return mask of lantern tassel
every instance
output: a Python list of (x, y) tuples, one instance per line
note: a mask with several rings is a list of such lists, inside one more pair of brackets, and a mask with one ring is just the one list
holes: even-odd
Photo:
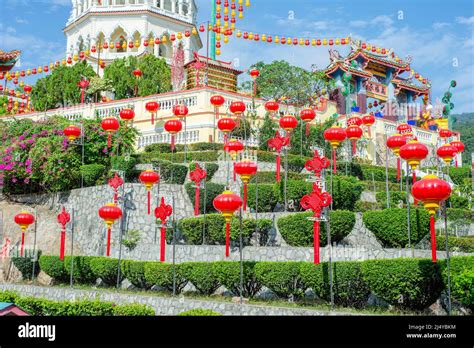
[(337, 154), (336, 149), (337, 148), (333, 147), (332, 155), (333, 161), (333, 174), (336, 174), (337, 172)]
[(161, 227), (160, 246), (160, 262), (165, 262), (165, 255), (166, 237), (166, 227)]
[(276, 182), (278, 182), (278, 184), (281, 180), (280, 176), (281, 166), (281, 158), (280, 153), (278, 153), (276, 159)]
[(216, 120), (219, 120), (219, 109), (217, 106), (215, 109)]
[(118, 200), (118, 194), (117, 190), (115, 190), (114, 197), (114, 204), (117, 204)]
[(233, 166), (233, 179), (235, 183), (236, 181), (236, 174), (235, 167), (236, 163), (234, 161)]
[(435, 224), (435, 219), (434, 215), (431, 215), (430, 218), (430, 228), (431, 240), (432, 258), (432, 262), (435, 263), (436, 263), (436, 243)]
[(197, 216), (198, 216), (200, 211), (199, 207), (200, 199), (200, 189), (199, 184), (197, 184), (195, 194), (195, 198), (194, 215)]
[(356, 144), (356, 140), (352, 140), (352, 155), (355, 156), (356, 154), (356, 149), (357, 151)]
[(456, 155), (455, 163), (455, 167), (458, 168), (458, 159)]
[(60, 247), (60, 259), (61, 261), (64, 260), (65, 242), (65, 232), (64, 228), (61, 232)]
[(173, 133), (171, 136), (171, 151), (174, 152), (175, 146), (175, 137)]
[(367, 126), (368, 134), (369, 138), (371, 138), (371, 126)]
[(228, 134), (226, 133), (224, 133), (224, 144), (226, 144), (228, 140)]
[(111, 147), (112, 135), (109, 131), (108, 136), (107, 145), (110, 150)]
[(244, 183), (243, 192), (244, 190), (244, 197), (243, 201), (244, 199), (243, 206), (243, 211), (246, 211), (247, 205), (247, 183)]
[(320, 263), (320, 252), (319, 254), (320, 248), (320, 222), (318, 221), (314, 221), (313, 223), (313, 227), (314, 237), (313, 235), (314, 243), (314, 264), (316, 264), (316, 265)]
[(153, 121), (155, 121), (155, 117), (154, 113), (151, 113), (151, 123), (153, 126), (155, 122)]
[(151, 215), (151, 192), (149, 189), (147, 192), (147, 201), (148, 215)]
[(226, 249), (225, 253), (226, 257), (229, 257), (230, 253), (230, 222), (227, 222), (226, 225)]
[(308, 122), (306, 125), (306, 134), (305, 132), (306, 136), (307, 138), (310, 134), (310, 125)]
[[(417, 179), (415, 170), (413, 170), (413, 174), (411, 175), (413, 175), (412, 184), (413, 186), (416, 182), (416, 178)], [(418, 202), (414, 197), (414, 204), (415, 206), (419, 203)]]
[(107, 239), (106, 256), (108, 257), (110, 256), (110, 252), (111, 236), (111, 227), (108, 227), (107, 235)]
[(23, 257), (24, 249), (25, 234), (23, 230), (21, 240), (21, 245), (20, 256)]
[(397, 183), (400, 179), (401, 173), (401, 161), (399, 156), (397, 159)]

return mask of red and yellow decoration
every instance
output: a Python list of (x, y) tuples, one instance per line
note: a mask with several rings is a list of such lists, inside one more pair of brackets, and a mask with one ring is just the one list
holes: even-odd
[(166, 204), (162, 196), (160, 205), (155, 210), (155, 217), (160, 220), (162, 224), (160, 234), (160, 262), (165, 262), (166, 235), (166, 222), (167, 218), (171, 216), (173, 212), (172, 206)]
[(147, 111), (150, 112), (151, 116), (151, 124), (154, 125), (156, 115), (159, 109), (159, 103), (155, 102), (147, 102), (145, 106)]
[(250, 180), (257, 172), (257, 164), (249, 160), (244, 160), (235, 164), (235, 171), (237, 175), (239, 175), (242, 181), (244, 186), (243, 189), (244, 196), (243, 201), (243, 210), (246, 211), (247, 205), (247, 190), (248, 184)]
[(336, 151), (337, 149), (343, 141), (347, 138), (346, 131), (342, 128), (338, 126), (333, 126), (325, 131), (323, 135), (325, 140), (329, 142), (332, 148), (333, 173), (336, 174), (337, 170), (337, 153)]
[(241, 198), (237, 195), (230, 191), (226, 191), (214, 199), (213, 204), (214, 208), (221, 213), (225, 220), (226, 224), (226, 245), (225, 254), (228, 258), (230, 254), (230, 224), (233, 216), (235, 212), (241, 208), (243, 202)]
[(111, 147), (112, 135), (116, 132), (117, 132), (120, 126), (119, 122), (116, 118), (112, 117), (108, 117), (103, 119), (101, 124), (102, 128), (108, 135), (107, 145), (109, 149)]
[(148, 215), (151, 215), (151, 191), (153, 188), (153, 186), (159, 182), (160, 178), (159, 174), (149, 169), (150, 170), (146, 170), (140, 174), (139, 178), (140, 182), (144, 184), (147, 192), (147, 207)]
[(71, 142), (75, 141), (75, 140), (81, 136), (81, 129), (78, 127), (74, 125), (70, 125), (63, 130), (64, 134), (68, 139)]
[(111, 231), (112, 227), (116, 220), (120, 219), (122, 216), (122, 211), (117, 205), (113, 203), (109, 203), (99, 209), (99, 217), (103, 219), (107, 227), (107, 239), (106, 256), (109, 257), (110, 255), (111, 235)]
[(165, 122), (164, 127), (167, 132), (171, 134), (171, 151), (173, 152), (175, 148), (175, 135), (182, 131), (182, 127), (183, 129), (182, 121), (178, 119), (179, 120), (169, 120)]
[(35, 217), (31, 214), (25, 211), (24, 211), (14, 216), (14, 222), (20, 226), (22, 232), (21, 243), (20, 252), (20, 256), (23, 257), (24, 247), (25, 237), (25, 233), (29, 226), (35, 222)]
[(399, 181), (401, 176), (401, 167), (400, 152), (400, 148), (405, 145), (406, 145), (407, 141), (405, 137), (399, 134), (395, 134), (393, 135), (387, 139), (387, 147), (391, 149), (393, 153), (397, 156), (397, 181)]

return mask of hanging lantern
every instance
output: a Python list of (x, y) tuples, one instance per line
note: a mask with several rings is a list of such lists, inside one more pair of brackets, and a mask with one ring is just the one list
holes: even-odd
[(450, 144), (445, 144), (443, 145), (437, 149), (437, 155), (449, 166), (454, 157), (456, 156), (457, 152), (457, 148), (453, 146)]
[(29, 85), (25, 85), (24, 88), (25, 93), (29, 94), (32, 90), (32, 87)]
[(297, 127), (298, 123), (297, 118), (291, 115), (287, 115), (280, 118), (279, 123), (280, 127), (286, 131), (288, 140), (288, 146), (290, 145), (291, 141), (291, 131), (292, 131)]
[(186, 117), (188, 115), (189, 111), (187, 106), (183, 104), (178, 104), (173, 107), (173, 112), (175, 116), (181, 119)]
[(62, 230), (61, 228), (60, 247), (60, 261), (64, 260), (65, 244), (65, 238), (66, 226), (70, 221), (70, 214), (66, 211), (64, 207), (63, 206), (61, 213), (57, 215), (57, 220), (59, 224), (61, 224)]
[[(464, 144), (460, 141), (454, 141), (450, 143), (453, 146), (457, 149), (457, 154), (462, 154), (464, 152), (465, 148)], [(458, 166), (458, 162), (457, 157), (455, 163), (456, 169)]]
[[(249, 73), (253, 80), (253, 87), (254, 89), (253, 94), (255, 98), (257, 95), (257, 78), (259, 77), (260, 73), (260, 71), (256, 69), (251, 69)], [(256, 36), (256, 41), (259, 41), (257, 40), (258, 36)]]
[(452, 135), (452, 131), (448, 129), (440, 129), (439, 132), (439, 136), (447, 142), (447, 139), (451, 137)]
[(146, 170), (140, 174), (139, 178), (140, 182), (144, 184), (147, 191), (147, 199), (148, 215), (151, 215), (151, 189), (152, 191), (154, 185), (158, 183), (160, 179), (160, 177), (157, 173), (152, 170)]
[(369, 137), (371, 137), (371, 127), (375, 124), (376, 120), (374, 115), (372, 114), (368, 114), (362, 117), (362, 122), (367, 128)]
[(403, 136), (407, 137), (408, 138), (407, 140), (413, 136), (413, 131), (411, 126), (405, 123), (404, 123), (397, 126), (397, 132)]
[(25, 233), (29, 226), (35, 222), (35, 217), (31, 214), (25, 211), (24, 211), (14, 216), (14, 222), (19, 225), (22, 231), (21, 243), (20, 256), (23, 257), (24, 245), (25, 237)]
[(228, 134), (232, 132), (236, 127), (236, 124), (234, 120), (230, 118), (223, 118), (219, 120), (217, 125), (219, 130), (224, 133), (224, 144), (227, 143), (228, 139)]
[(440, 202), (447, 200), (450, 196), (452, 191), (450, 185), (446, 182), (433, 175), (428, 175), (412, 186), (412, 193), (415, 199), (421, 201), (426, 209), (428, 210), (430, 217), (430, 230), (431, 240), (432, 262), (436, 263), (436, 245), (435, 222), (435, 215), (440, 206)]
[(196, 163), (196, 167), (195, 170), (191, 171), (190, 174), (190, 180), (194, 182), (196, 186), (195, 197), (195, 207), (194, 212), (195, 216), (198, 216), (200, 211), (199, 207), (200, 197), (200, 185), (202, 181), (203, 180), (207, 177), (207, 173), (206, 170), (200, 167), (199, 163)]
[(356, 150), (357, 140), (358, 140), (362, 137), (363, 133), (362, 129), (357, 125), (351, 125), (346, 129), (346, 133), (348, 140), (349, 138), (352, 142), (352, 155), (355, 156), (356, 154)]
[(278, 112), (279, 108), (279, 104), (275, 101), (268, 101), (265, 103), (265, 107), (266, 111), (270, 113), (272, 117), (275, 113)]
[(127, 108), (123, 109), (122, 109), (119, 114), (122, 121), (127, 122), (131, 121), (135, 118), (135, 114), (134, 110)]
[(314, 110), (310, 108), (306, 109), (303, 109), (300, 113), (300, 117), (302, 120), (302, 121), (306, 123), (306, 133), (305, 133), (307, 137), (310, 135), (310, 123), (316, 118), (316, 114)]
[(181, 120), (168, 120), (167, 122), (166, 120), (164, 127), (167, 132), (171, 134), (171, 151), (173, 152), (175, 148), (175, 134), (177, 134), (181, 131), (183, 127), (182, 122)]
[(394, 134), (396, 135), (393, 135), (387, 139), (387, 147), (391, 149), (393, 153), (397, 156), (397, 181), (401, 180), (400, 179), (401, 173), (400, 148), (405, 145), (406, 145), (407, 141), (405, 137), (399, 134)]
[(247, 191), (248, 183), (252, 177), (253, 176), (257, 173), (257, 164), (248, 160), (244, 160), (235, 164), (235, 171), (240, 177), (244, 185), (243, 192), (244, 190), (243, 209), (245, 211), (246, 211), (247, 203)]
[(336, 174), (337, 170), (337, 160), (336, 156), (337, 156), (336, 150), (340, 145), (347, 137), (346, 132), (344, 129), (337, 126), (333, 126), (333, 127), (327, 129), (324, 133), (324, 139), (329, 142), (332, 148), (333, 173)]
[(75, 141), (77, 138), (81, 136), (81, 129), (78, 127), (74, 125), (71, 125), (67, 127), (63, 130), (64, 134), (68, 139), (71, 142)]
[(142, 71), (138, 68), (134, 70), (133, 73), (133, 74), (137, 79), (141, 77), (142, 75)]
[(166, 237), (166, 222), (167, 218), (171, 216), (173, 212), (172, 206), (165, 204), (164, 197), (162, 197), (160, 206), (158, 206), (155, 210), (155, 217), (160, 220), (161, 220), (161, 224), (160, 245), (160, 262), (165, 262), (165, 257)]
[(154, 125), (155, 121), (156, 114), (159, 108), (159, 104), (156, 102), (147, 102), (145, 106), (147, 111), (151, 113), (151, 124)]
[(226, 191), (214, 199), (213, 204), (214, 208), (222, 214), (225, 220), (226, 224), (226, 247), (225, 254), (228, 258), (230, 254), (230, 225), (232, 218), (234, 214), (242, 205), (242, 199), (237, 195), (230, 191)]
[(122, 216), (122, 210), (113, 203), (111, 203), (104, 206), (99, 209), (99, 217), (103, 219), (106, 224), (107, 228), (107, 239), (106, 256), (109, 257), (110, 255), (111, 233), (112, 227), (116, 220), (120, 219)]
[[(400, 157), (406, 161), (411, 167), (413, 171), (413, 185), (416, 181), (416, 173), (415, 171), (421, 162), (423, 160), (427, 157), (429, 152), (427, 147), (423, 144), (420, 143), (416, 140), (412, 140), (405, 145), (400, 148)], [(413, 204), (417, 205), (417, 200), (415, 199)]]
[(363, 123), (363, 120), (359, 117), (354, 116), (354, 117), (349, 118), (347, 121), (347, 127), (356, 125), (360, 127)]
[(229, 109), (234, 115), (239, 116), (245, 112), (246, 108), (246, 106), (244, 102), (239, 101), (235, 101), (230, 104)]
[(112, 135), (118, 130), (120, 126), (119, 122), (116, 118), (112, 117), (108, 117), (103, 119), (101, 124), (104, 131), (108, 133), (108, 138), (107, 143), (109, 149), (111, 147)]
[(235, 162), (239, 153), (244, 150), (244, 146), (240, 141), (233, 139), (231, 139), (231, 140), (224, 144), (224, 149), (229, 155), (234, 163), (233, 180), (236, 181)]
[(224, 97), (220, 95), (215, 95), (211, 97), (210, 101), (213, 106), (214, 106), (216, 119), (218, 120), (219, 118), (219, 109), (223, 104), (224, 106), (225, 101)]

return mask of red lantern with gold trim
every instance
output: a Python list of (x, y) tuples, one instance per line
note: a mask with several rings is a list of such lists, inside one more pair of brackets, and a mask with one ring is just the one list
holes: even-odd
[(278, 103), (275, 101), (268, 101), (265, 103), (265, 107), (266, 111), (270, 113), (272, 117), (275, 113), (278, 112), (279, 108), (279, 103)]
[(104, 206), (99, 209), (99, 217), (103, 219), (106, 224), (107, 228), (107, 239), (106, 256), (108, 257), (110, 256), (111, 234), (112, 227), (116, 220), (120, 219), (122, 216), (122, 210), (113, 203), (111, 203)]
[(228, 134), (232, 132), (236, 127), (236, 123), (233, 119), (229, 118), (223, 118), (218, 121), (218, 129), (222, 132), (224, 133), (224, 144), (227, 143), (228, 139)]
[(164, 127), (167, 132), (171, 134), (171, 151), (174, 151), (175, 147), (175, 135), (182, 131), (182, 127), (183, 129), (182, 121), (180, 120), (168, 120), (167, 122), (166, 120)]
[(448, 129), (440, 129), (439, 132), (439, 136), (447, 142), (447, 139), (451, 137), (452, 135), (452, 131)]
[(150, 170), (146, 170), (140, 174), (139, 178), (140, 182), (144, 184), (147, 192), (147, 199), (148, 215), (151, 215), (151, 191), (153, 188), (153, 186), (159, 182), (160, 178), (159, 174), (149, 169)]
[[(464, 152), (465, 148), (464, 144), (460, 141), (451, 141), (453, 142), (449, 143), (457, 149), (457, 154), (462, 154)], [(456, 169), (458, 166), (458, 162), (456, 157)]]
[(437, 149), (437, 155), (449, 166), (454, 157), (456, 156), (457, 152), (457, 148), (453, 146), (450, 144), (445, 144), (443, 145)]
[(219, 120), (219, 108), (223, 106), (225, 102), (225, 100), (223, 96), (219, 95), (215, 95), (210, 98), (211, 105), (212, 104), (214, 107), (216, 120)]
[(397, 181), (399, 181), (400, 180), (401, 172), (400, 149), (403, 146), (407, 144), (406, 137), (405, 137), (399, 134), (394, 134), (396, 135), (393, 135), (387, 139), (387, 147), (391, 149), (393, 153), (397, 156)]
[(348, 139), (350, 139), (352, 143), (352, 155), (355, 156), (357, 148), (356, 147), (357, 145), (357, 141), (362, 137), (363, 133), (362, 129), (357, 125), (350, 125), (346, 130), (346, 134)]
[(291, 140), (291, 131), (292, 131), (296, 128), (298, 124), (298, 120), (294, 116), (290, 115), (287, 115), (280, 118), (279, 123), (280, 127), (286, 131), (288, 140), (288, 146), (290, 146)]
[[(412, 140), (405, 145), (400, 148), (400, 157), (405, 160), (412, 169), (413, 173), (413, 185), (416, 181), (416, 173), (415, 171), (423, 159), (424, 160), (428, 155), (429, 151), (425, 145), (420, 143), (416, 140)], [(417, 200), (415, 199), (413, 204), (417, 205)]]
[(182, 104), (178, 104), (173, 107), (173, 114), (177, 117), (181, 119), (186, 117), (188, 115), (189, 111), (188, 107), (186, 105)]
[(74, 141), (81, 136), (81, 129), (78, 127), (74, 125), (69, 125), (71, 126), (66, 127), (63, 132), (70, 142), (72, 142)]
[(213, 204), (214, 208), (221, 213), (225, 220), (226, 224), (226, 245), (225, 254), (228, 258), (230, 254), (230, 224), (235, 211), (239, 210), (243, 203), (241, 198), (237, 195), (230, 191), (226, 191), (214, 199)]
[(337, 170), (337, 153), (336, 151), (337, 149), (343, 141), (347, 138), (346, 131), (342, 128), (338, 126), (334, 126), (330, 128), (329, 128), (325, 131), (323, 135), (325, 140), (329, 142), (332, 148), (333, 173), (336, 174)]
[(316, 118), (316, 114), (314, 110), (310, 108), (306, 108), (308, 109), (303, 109), (300, 113), (300, 117), (303, 122), (305, 122), (306, 126), (306, 133), (305, 133), (307, 137), (310, 135), (310, 123)]
[(20, 256), (23, 257), (24, 245), (25, 237), (25, 233), (29, 226), (35, 222), (35, 216), (25, 211), (24, 211), (14, 216), (14, 222), (20, 226), (22, 232), (21, 243), (20, 252)]
[(108, 134), (108, 138), (107, 143), (109, 149), (111, 147), (112, 135), (119, 129), (120, 125), (119, 121), (116, 118), (112, 117), (108, 117), (103, 119), (101, 125), (103, 130)]
[(151, 124), (154, 125), (155, 121), (156, 114), (159, 109), (159, 104), (156, 102), (147, 102), (145, 106), (147, 111), (150, 112), (151, 116)]
[(235, 171), (237, 175), (239, 175), (244, 185), (243, 191), (244, 193), (243, 206), (243, 210), (246, 211), (247, 203), (247, 189), (248, 183), (252, 177), (253, 176), (257, 173), (258, 167), (257, 169), (257, 164), (249, 160), (244, 160), (235, 164)]
[(362, 122), (367, 128), (369, 137), (371, 137), (371, 127), (375, 124), (376, 120), (375, 116), (372, 114), (368, 114), (362, 117)]
[(135, 113), (134, 110), (127, 108), (120, 110), (120, 114), (119, 114), (121, 119), (126, 122), (132, 121), (135, 117)]

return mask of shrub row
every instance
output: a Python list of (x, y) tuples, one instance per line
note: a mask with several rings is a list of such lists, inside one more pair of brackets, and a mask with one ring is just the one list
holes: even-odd
[[(403, 204), (406, 204), (406, 192), (394, 191), (389, 191), (390, 202), (391, 206), (395, 206), (399, 204), (400, 200)], [(382, 206), (386, 206), (387, 199), (387, 195), (386, 191), (376, 192), (376, 201), (382, 205)]]
[(155, 316), (155, 312), (149, 305), (135, 304), (116, 305), (114, 302), (105, 302), (97, 300), (89, 300), (85, 299), (74, 301), (54, 301), (42, 298), (30, 297), (23, 297), (12, 291), (0, 291), (0, 302), (4, 302), (13, 303), (21, 308), (33, 316)]
[[(448, 239), (448, 244), (449, 250), (454, 251), (470, 253), (474, 253), (474, 236), (461, 237), (449, 236)], [(436, 238), (437, 250), (445, 250), (446, 237), (442, 236), (437, 236)]]
[[(336, 305), (362, 308), (367, 305), (368, 295), (372, 293), (392, 305), (402, 308), (419, 310), (427, 307), (439, 297), (447, 281), (447, 268), (444, 259), (435, 263), (428, 259), (389, 259), (385, 260), (371, 260), (359, 262), (333, 262), (334, 298)], [(173, 291), (173, 272), (176, 276), (176, 290), (179, 294), (188, 283), (193, 284), (197, 291), (204, 295), (209, 295), (222, 285), (234, 295), (240, 295), (240, 262), (214, 262), (210, 263), (194, 262), (173, 265), (156, 262), (148, 262), (126, 261), (122, 266), (127, 279), (136, 279), (132, 283), (141, 289), (148, 289), (152, 284), (166, 291)], [(320, 298), (329, 302), (329, 263), (317, 265), (306, 262), (256, 262), (248, 261), (243, 263), (243, 297), (254, 297), (264, 285), (281, 298), (301, 298), (309, 288)], [(455, 300), (472, 307), (473, 301), (472, 289), (474, 285), (474, 256), (451, 258), (451, 280), (453, 296)], [(127, 272), (133, 269), (133, 277)]]

